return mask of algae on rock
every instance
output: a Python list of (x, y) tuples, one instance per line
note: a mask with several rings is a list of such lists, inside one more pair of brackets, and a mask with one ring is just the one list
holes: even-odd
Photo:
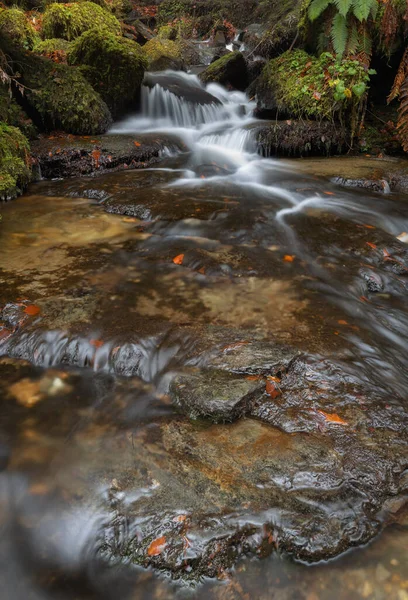
[(121, 34), (121, 27), (119, 22), (115, 16), (110, 12), (92, 2), (85, 1), (83, 2), (62, 4), (54, 3), (48, 6), (44, 14), (42, 26), (42, 30), (44, 38), (61, 38), (70, 41), (78, 37), (84, 32), (96, 27), (105, 29), (115, 34)]
[(137, 100), (147, 63), (146, 55), (140, 46), (132, 40), (119, 37), (105, 30), (94, 29), (86, 32), (73, 42), (68, 58), (69, 63), (75, 65), (84, 65), (82, 72), (92, 85), (99, 92), (114, 116), (118, 115), (125, 109)]

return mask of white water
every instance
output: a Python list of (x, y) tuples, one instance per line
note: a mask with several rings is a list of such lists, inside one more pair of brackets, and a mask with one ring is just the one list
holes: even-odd
[[(408, 228), (408, 222), (401, 222), (401, 218), (376, 207), (375, 198), (368, 197), (363, 200), (345, 190), (329, 197), (318, 191), (308, 195), (295, 185), (281, 184), (284, 173), (294, 180), (299, 177), (293, 167), (284, 161), (261, 157), (256, 151), (255, 129), (266, 123), (253, 118), (254, 103), (242, 92), (228, 90), (217, 84), (212, 83), (204, 87), (196, 75), (167, 71), (154, 75), (158, 81), (169, 77), (181, 93), (177, 95), (157, 84), (152, 87), (142, 86), (141, 112), (115, 125), (111, 132), (132, 134), (152, 132), (179, 137), (183, 142), (189, 155), (186, 167), (180, 178), (167, 185), (174, 187), (181, 186), (201, 187), (222, 185), (237, 186), (248, 193), (273, 201), (279, 198), (282, 205), (276, 210), (276, 218), (284, 226), (288, 216), (294, 213), (318, 208), (345, 216), (351, 212), (363, 223), (371, 222), (395, 235)], [(183, 99), (183, 92), (188, 95), (201, 93), (205, 95), (205, 102), (193, 102)], [(208, 103), (208, 93), (215, 98), (214, 103)]]

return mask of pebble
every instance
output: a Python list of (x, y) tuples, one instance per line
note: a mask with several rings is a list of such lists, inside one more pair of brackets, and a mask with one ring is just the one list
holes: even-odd
[(391, 573), (380, 563), (379, 563), (376, 568), (375, 575), (377, 582), (381, 583), (385, 581), (390, 577)]

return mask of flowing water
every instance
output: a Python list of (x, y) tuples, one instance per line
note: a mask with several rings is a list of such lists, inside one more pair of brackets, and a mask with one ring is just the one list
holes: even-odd
[(211, 84), (204, 90), (194, 75), (163, 73), (143, 89), (141, 113), (116, 124), (111, 134), (175, 136), (181, 139), (182, 153), (163, 146), (162, 158), (154, 167), (66, 181), (40, 181), (16, 202), (1, 206), (0, 323), (0, 439), (1, 599), (20, 600), (175, 598), (382, 599), (408, 600), (407, 516), (404, 507), (407, 491), (408, 288), (407, 195), (346, 189), (317, 174), (316, 163), (277, 160), (257, 155), (254, 108), (245, 95)]

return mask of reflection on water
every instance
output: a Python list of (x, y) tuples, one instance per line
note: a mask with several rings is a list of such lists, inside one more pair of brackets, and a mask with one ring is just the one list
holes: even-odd
[[(189, 151), (165, 158), (157, 168), (67, 181), (39, 182), (18, 202), (2, 206), (0, 284), (0, 442), (1, 598), (22, 600), (175, 598), (245, 599), (408, 598), (406, 497), (407, 481), (407, 292), (408, 248), (397, 236), (408, 229), (404, 195), (345, 190), (327, 181), (314, 161), (297, 165), (261, 158), (254, 153), (251, 107), (244, 95), (210, 86), (204, 91), (194, 78), (181, 74), (177, 86), (188, 86), (188, 101), (157, 85), (145, 90), (145, 114), (118, 125), (117, 130), (134, 132), (161, 126), (182, 137)], [(195, 114), (188, 105), (205, 92), (220, 101)], [(161, 85), (175, 85), (167, 73)], [(151, 122), (161, 108), (162, 123)]]

